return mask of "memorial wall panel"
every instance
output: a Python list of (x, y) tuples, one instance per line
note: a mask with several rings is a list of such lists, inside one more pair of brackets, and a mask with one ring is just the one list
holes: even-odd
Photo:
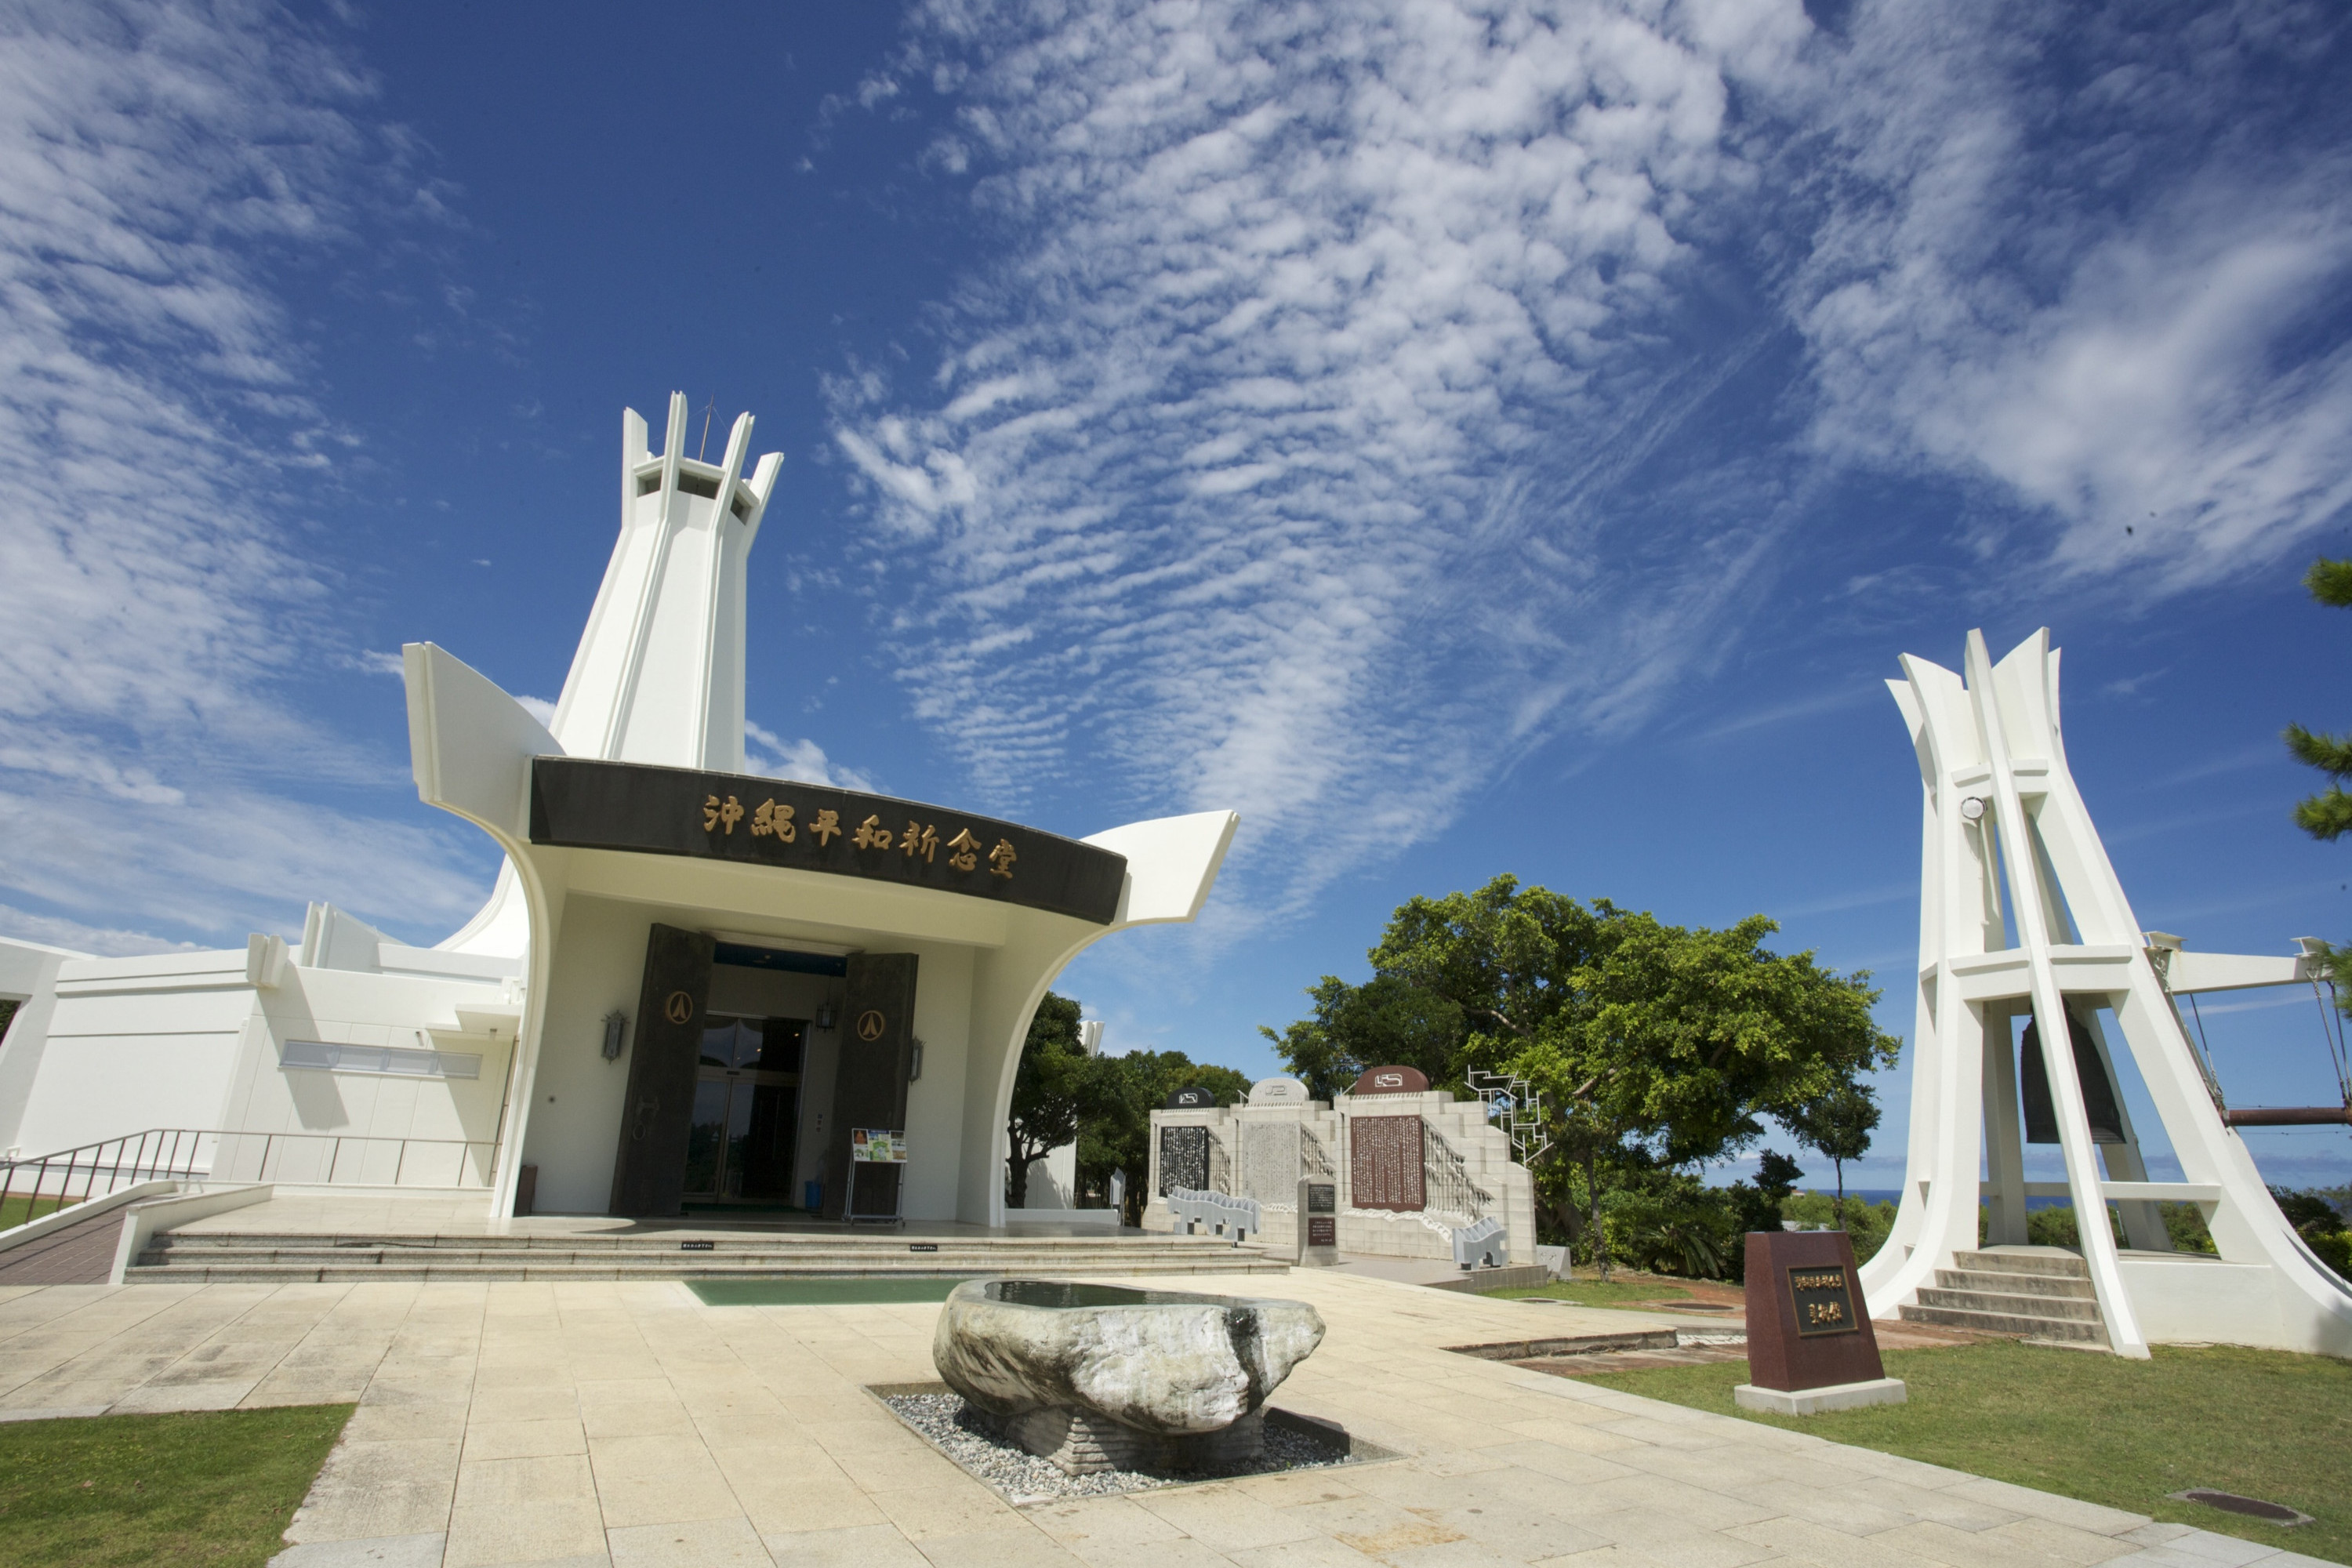
[(1207, 1186), (1209, 1131), (1203, 1126), (1165, 1126), (1160, 1131), (1159, 1196), (1164, 1197), (1174, 1189), (1202, 1190)]
[(1418, 1114), (1403, 1116), (1351, 1116), (1348, 1123), (1352, 1206), (1415, 1214), (1425, 1206), (1423, 1121)]
[(1287, 1208), (1295, 1204), (1297, 1184), (1300, 1176), (1300, 1130), (1296, 1122), (1244, 1123), (1241, 1128), (1242, 1161), (1241, 1194), (1264, 1205)]

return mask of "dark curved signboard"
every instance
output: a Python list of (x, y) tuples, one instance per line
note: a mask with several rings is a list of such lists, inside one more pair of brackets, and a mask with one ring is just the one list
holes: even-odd
[(1404, 1066), (1385, 1066), (1367, 1068), (1349, 1091), (1356, 1097), (1387, 1093), (1415, 1093), (1426, 1091), (1430, 1087), (1426, 1075), (1417, 1068)]
[(1188, 1087), (1179, 1089), (1171, 1093), (1165, 1102), (1165, 1109), (1174, 1110), (1214, 1109), (1218, 1103), (1215, 1094), (1204, 1088)]
[(605, 761), (543, 756), (533, 760), (530, 836), (533, 844), (717, 859), (833, 874), (926, 888), (1032, 908), (1106, 926), (1115, 919), (1127, 868), (1120, 854), (1026, 826), (913, 802), (767, 778)]

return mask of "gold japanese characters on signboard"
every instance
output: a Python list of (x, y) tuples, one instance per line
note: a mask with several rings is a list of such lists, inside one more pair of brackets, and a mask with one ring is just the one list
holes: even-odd
[[(936, 826), (911, 819), (898, 831), (885, 826), (878, 815), (868, 815), (849, 836), (853, 847), (862, 852), (896, 852), (930, 865), (941, 847), (948, 849), (947, 865), (961, 874), (977, 870), (983, 842), (961, 826), (952, 838), (942, 841)], [(786, 844), (796, 843), (795, 807), (769, 798), (751, 812), (751, 835), (761, 837), (772, 837)], [(730, 836), (747, 814), (738, 795), (709, 795), (700, 808), (704, 832)], [(991, 876), (1011, 880), (1019, 857), (1010, 840), (1001, 837), (985, 854)], [(836, 809), (819, 809), (805, 826), (810, 837), (824, 848), (843, 833)]]
[(1843, 1268), (1790, 1268), (1789, 1284), (1800, 1338), (1855, 1331), (1860, 1328), (1854, 1318), (1848, 1279)]

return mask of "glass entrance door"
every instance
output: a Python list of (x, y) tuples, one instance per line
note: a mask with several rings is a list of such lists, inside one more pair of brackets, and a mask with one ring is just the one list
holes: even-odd
[(687, 1154), (684, 1195), (706, 1202), (773, 1202), (791, 1199), (796, 1137), (801, 1059), (806, 1023), (798, 1019), (735, 1017), (709, 1016), (700, 1049), (700, 1068)]

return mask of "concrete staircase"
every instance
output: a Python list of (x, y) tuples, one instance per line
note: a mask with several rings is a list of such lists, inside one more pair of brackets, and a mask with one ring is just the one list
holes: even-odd
[(1288, 1262), (1267, 1258), (1257, 1248), (1204, 1237), (909, 1238), (902, 1235), (782, 1236), (644, 1235), (618, 1236), (345, 1235), (211, 1232), (158, 1235), (125, 1274), (129, 1283), (589, 1280), (899, 1276), (973, 1277), (1010, 1274), (1054, 1277), (1139, 1274), (1248, 1274), (1286, 1272)]
[(1936, 1286), (1918, 1289), (1916, 1302), (1899, 1308), (1901, 1320), (2091, 1348), (2110, 1348), (2086, 1263), (2078, 1256), (2053, 1248), (1959, 1251), (1954, 1255), (1955, 1268), (1937, 1269)]

